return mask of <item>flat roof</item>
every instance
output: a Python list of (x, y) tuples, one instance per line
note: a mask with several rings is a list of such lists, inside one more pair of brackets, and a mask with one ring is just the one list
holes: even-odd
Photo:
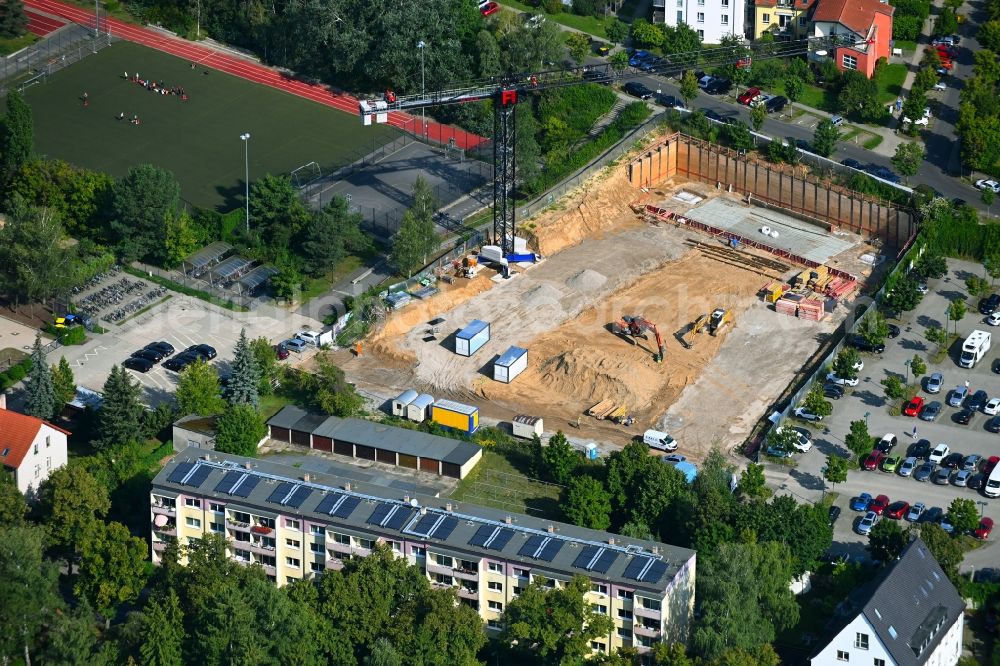
[(294, 515), (317, 522), (337, 524), (339, 528), (362, 536), (375, 535), (443, 547), (455, 553), (506, 560), (545, 575), (567, 577), (578, 574), (661, 595), (683, 566), (694, 561), (695, 551), (656, 542), (636, 539), (580, 527), (414, 493), (406, 502), (400, 492), (380, 486), (352, 481), (326, 473), (310, 473), (310, 481), (304, 481), (301, 470), (269, 461), (187, 449), (173, 456), (152, 482), (153, 492), (185, 493), (223, 500), (237, 510), (241, 507), (255, 513)]
[(476, 335), (489, 328), (489, 323), (481, 320), (474, 320), (456, 334), (456, 338), (466, 339), (470, 339)]
[[(786, 250), (792, 254), (822, 264), (837, 255), (850, 249), (855, 244), (836, 237), (821, 227), (771, 209), (744, 204), (722, 197), (715, 197), (687, 211), (684, 216), (707, 225), (737, 234), (751, 240), (757, 240), (763, 244)], [(765, 236), (760, 230), (763, 226), (779, 233), (777, 238)]]
[(526, 349), (515, 346), (511, 346), (508, 350), (503, 353), (495, 362), (495, 364), (504, 367), (511, 365), (523, 355), (527, 353)]
[(216, 241), (190, 255), (184, 262), (194, 269), (199, 269), (219, 259), (232, 250), (232, 246), (224, 242)]
[(439, 408), (458, 413), (470, 415), (478, 411), (477, 407), (464, 404), (449, 400), (442, 400), (435, 401), (433, 406)]

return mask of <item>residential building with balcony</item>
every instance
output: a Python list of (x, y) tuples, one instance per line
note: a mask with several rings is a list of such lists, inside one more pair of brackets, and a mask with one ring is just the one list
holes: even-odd
[(711, 44), (719, 44), (723, 37), (730, 36), (744, 37), (746, 32), (745, 22), (745, 0), (653, 0), (653, 22), (674, 27), (681, 23), (685, 23), (698, 33), (704, 43)]
[(753, 39), (760, 39), (768, 32), (780, 41), (801, 39), (809, 35), (809, 11), (816, 5), (816, 0), (756, 0), (753, 22)]
[(892, 30), (894, 7), (878, 0), (818, 0), (812, 16), (812, 37), (839, 37), (845, 44), (829, 49), (828, 57), (832, 58), (839, 69), (860, 71), (870, 78), (874, 75), (875, 67), (880, 57), (888, 59), (891, 53)]
[(294, 467), (189, 448), (177, 454), (154, 479), (150, 495), (153, 563), (159, 563), (165, 546), (174, 538), (183, 545), (210, 532), (226, 536), (231, 558), (248, 565), (258, 564), (278, 586), (341, 568), (348, 559), (368, 556), (379, 543), (421, 569), (434, 586), (455, 589), (459, 602), (476, 609), (489, 631), (499, 631), (503, 610), (531, 581), (540, 580), (552, 588), (564, 585), (577, 575), (587, 576), (592, 586), (586, 601), (614, 621), (614, 631), (591, 642), (594, 652), (609, 652), (623, 646), (634, 646), (643, 654), (659, 641), (685, 641), (693, 608), (696, 560), (695, 551), (466, 504), (360, 483), (329, 474), (303, 474)]
[(68, 459), (67, 438), (70, 433), (41, 419), (6, 409), (6, 396), (0, 393), (0, 465), (5, 473), (9, 475), (20, 492), (29, 497), (35, 494), (42, 482), (46, 480), (53, 471), (65, 465)]

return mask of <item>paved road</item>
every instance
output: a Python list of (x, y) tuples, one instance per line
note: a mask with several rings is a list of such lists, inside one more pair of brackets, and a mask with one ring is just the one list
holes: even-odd
[[(768, 463), (766, 473), (770, 483), (781, 493), (787, 493), (807, 502), (821, 499), (824, 489), (821, 472), (827, 455), (848, 453), (843, 443), (851, 421), (868, 418), (870, 433), (877, 438), (888, 432), (896, 434), (900, 441), (894, 454), (902, 454), (917, 440), (927, 440), (933, 445), (944, 441), (955, 451), (987, 457), (1000, 454), (1000, 435), (990, 433), (982, 427), (989, 418), (980, 412), (967, 427), (955, 423), (950, 419), (958, 410), (947, 406), (937, 421), (930, 423), (907, 417), (889, 415), (880, 381), (890, 374), (908, 375), (905, 361), (918, 354), (925, 358), (934, 351), (924, 338), (926, 327), (933, 324), (944, 325), (946, 304), (965, 293), (964, 279), (971, 271), (981, 275), (981, 266), (970, 262), (949, 261), (950, 273), (942, 279), (929, 281), (930, 292), (924, 298), (919, 309), (899, 322), (903, 332), (896, 340), (887, 340), (885, 353), (880, 356), (862, 354), (865, 366), (859, 376), (860, 384), (848, 395), (834, 403), (834, 414), (823, 421), (823, 427), (815, 430), (813, 450), (798, 457), (795, 468)], [(1000, 499), (989, 499), (978, 492), (963, 488), (922, 483), (894, 474), (851, 470), (847, 482), (834, 488), (840, 495), (837, 504), (845, 511), (836, 527), (835, 538), (838, 550), (859, 554), (866, 540), (853, 532), (854, 523), (861, 517), (848, 509), (850, 498), (864, 491), (874, 495), (885, 493), (893, 500), (919, 501), (945, 510), (954, 498), (963, 497), (982, 503), (983, 513), (1000, 523)], [(1000, 395), (1000, 375), (991, 372), (992, 362), (1000, 357), (1000, 345), (996, 345), (972, 371), (958, 367), (953, 353), (940, 364), (929, 364), (928, 372), (942, 372), (945, 380), (945, 391), (933, 396), (922, 390), (919, 394), (928, 400), (935, 399), (945, 402), (948, 390), (969, 380), (972, 390), (983, 389), (991, 396)], [(989, 544), (968, 554), (964, 567), (994, 566), (1000, 559), (1000, 548), (994, 544), (1000, 533), (995, 533)], [(989, 329), (982, 323), (983, 317), (972, 310), (957, 326), (962, 337), (977, 328)], [(908, 435), (916, 424), (917, 439)]]

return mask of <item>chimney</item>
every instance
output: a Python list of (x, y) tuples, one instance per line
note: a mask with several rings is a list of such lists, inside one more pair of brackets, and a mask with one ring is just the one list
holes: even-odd
[(307, 483), (311, 481), (311, 476), (309, 473), (305, 473), (302, 478), (303, 481)]
[(407, 493), (403, 498), (403, 501), (408, 504), (409, 503), (411, 498), (410, 497)]
[(445, 506), (445, 510), (449, 512), (453, 512), (453, 505), (451, 502), (447, 502)]
[(206, 452), (206, 454), (202, 456), (202, 459), (206, 461), (211, 461), (211, 457), (209, 453), (208, 455)]
[(425, 507), (421, 507), (420, 510), (420, 515), (426, 515), (427, 511), (427, 508)]
[(658, 555), (660, 554), (660, 550), (659, 546), (655, 546), (651, 548), (653, 555)]
[(615, 545), (615, 539), (612, 537), (610, 537), (607, 542), (608, 542), (609, 545)]
[(348, 482), (344, 484), (344, 490), (348, 492), (351, 492), (352, 488), (352, 486), (350, 482)]
[(555, 526), (550, 524), (547, 528), (547, 532), (553, 535), (556, 531)]
[(249, 462), (245, 462), (244, 465), (243, 465), (246, 470), (251, 470), (252, 468), (252, 464)]
[(513, 521), (512, 517), (509, 515), (507, 515), (504, 520), (505, 524), (510, 525), (512, 525)]
[(6, 392), (0, 392), (0, 409), (6, 410), (7, 408), (7, 399)]

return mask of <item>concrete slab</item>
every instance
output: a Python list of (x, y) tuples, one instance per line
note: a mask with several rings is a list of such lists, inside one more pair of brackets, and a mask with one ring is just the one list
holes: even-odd
[[(853, 243), (835, 237), (823, 229), (779, 212), (745, 204), (725, 198), (719, 197), (689, 210), (685, 215), (693, 220), (786, 250), (793, 254), (822, 264), (831, 258), (851, 248)], [(766, 236), (759, 230), (765, 226), (779, 233), (777, 238)]]

